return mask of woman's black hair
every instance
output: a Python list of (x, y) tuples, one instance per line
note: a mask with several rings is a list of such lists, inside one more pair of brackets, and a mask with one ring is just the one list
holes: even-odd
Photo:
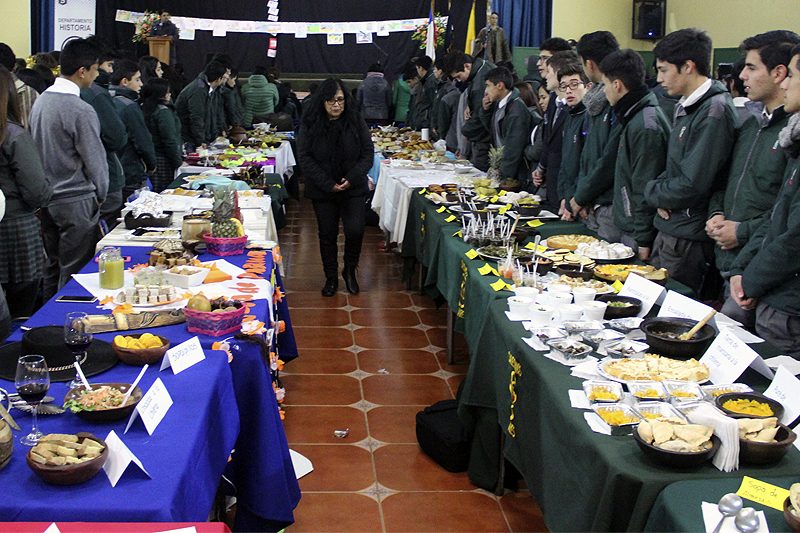
[(15, 84), (12, 75), (4, 66), (0, 65), (0, 145), (4, 142), (7, 132), (7, 125), (9, 121), (19, 121), (19, 109)]
[(142, 108), (143, 114), (148, 118), (158, 107), (158, 105), (165, 103), (165, 98), (170, 89), (169, 82), (161, 78), (155, 78), (148, 81), (142, 88), (139, 100)]
[(142, 56), (138, 62), (139, 69), (143, 82), (146, 83), (152, 79), (158, 78), (156, 70), (160, 62), (159, 59), (153, 56)]
[(303, 111), (302, 119), (303, 123), (313, 136), (322, 135), (330, 121), (325, 106), (325, 101), (333, 99), (337, 92), (341, 90), (345, 99), (343, 112), (339, 119), (344, 122), (344, 126), (355, 130), (359, 129), (359, 123), (362, 119), (358, 111), (357, 105), (341, 79), (335, 78), (328, 78), (322, 82), (313, 94), (307, 109)]

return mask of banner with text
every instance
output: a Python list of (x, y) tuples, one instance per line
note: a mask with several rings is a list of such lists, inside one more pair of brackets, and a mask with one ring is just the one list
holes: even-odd
[(53, 31), (53, 45), (55, 50), (61, 50), (68, 39), (76, 37), (84, 38), (96, 34), (96, 0), (52, 0), (54, 4)]

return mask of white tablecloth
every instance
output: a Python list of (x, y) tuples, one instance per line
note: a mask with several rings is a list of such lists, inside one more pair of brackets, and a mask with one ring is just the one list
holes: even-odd
[[(282, 141), (279, 148), (264, 150), (264, 155), (268, 157), (275, 157), (275, 173), (280, 174), (285, 181), (290, 179), (293, 174), (296, 161), (289, 141)], [(176, 168), (176, 176), (186, 173), (202, 173), (208, 171), (210, 167), (191, 165)]]
[(385, 160), (381, 165), (380, 175), (371, 206), (378, 215), (380, 228), (389, 234), (390, 242), (395, 242), (400, 246), (403, 241), (412, 189), (435, 184), (452, 183), (467, 184), (480, 174), (457, 174), (453, 171), (441, 170), (418, 170), (395, 166)]

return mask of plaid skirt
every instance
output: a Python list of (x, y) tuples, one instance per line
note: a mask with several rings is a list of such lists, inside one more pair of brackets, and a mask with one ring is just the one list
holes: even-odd
[(43, 240), (40, 220), (32, 214), (0, 221), (0, 283), (25, 283), (42, 279), (45, 257)]
[(175, 169), (169, 161), (164, 156), (159, 153), (156, 153), (156, 160), (157, 164), (155, 173), (151, 176), (151, 182), (153, 186), (154, 192), (162, 192), (168, 185), (174, 181)]

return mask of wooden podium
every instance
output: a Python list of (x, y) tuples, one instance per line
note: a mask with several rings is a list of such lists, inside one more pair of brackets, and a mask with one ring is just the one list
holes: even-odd
[(147, 38), (149, 45), (149, 55), (156, 57), (161, 62), (165, 64), (170, 64), (170, 49), (172, 42), (172, 38), (169, 36), (152, 36)]

